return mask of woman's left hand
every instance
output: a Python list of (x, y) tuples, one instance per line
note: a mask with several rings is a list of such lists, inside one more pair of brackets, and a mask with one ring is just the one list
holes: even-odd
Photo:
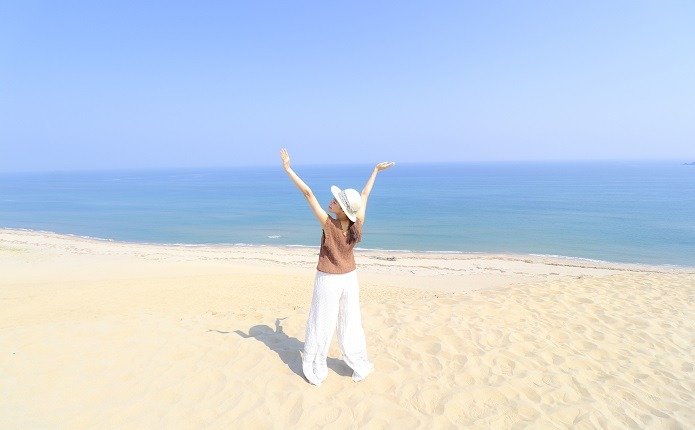
[(385, 170), (395, 165), (395, 162), (382, 162), (378, 164), (377, 164), (375, 168), (379, 171)]

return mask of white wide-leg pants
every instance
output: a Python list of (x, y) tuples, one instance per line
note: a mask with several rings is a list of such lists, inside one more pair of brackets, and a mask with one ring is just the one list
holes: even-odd
[(328, 274), (317, 270), (314, 287), (311, 307), (307, 323), (303, 359), (303, 372), (308, 381), (315, 385), (319, 385), (328, 377), (327, 356), (331, 341), (337, 324), (338, 339), (343, 359), (353, 370), (353, 380), (359, 381), (366, 377), (372, 371), (374, 366), (367, 358), (365, 336), (361, 321), (361, 315), (359, 301), (359, 286), (356, 271), (343, 274)]

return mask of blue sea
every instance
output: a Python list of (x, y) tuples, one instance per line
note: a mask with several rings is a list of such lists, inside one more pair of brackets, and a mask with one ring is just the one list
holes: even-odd
[[(370, 249), (480, 253), (542, 254), (617, 262), (687, 266), (695, 266), (695, 167), (675, 162), (557, 162), (551, 163), (401, 164), (379, 174), (369, 201), (362, 248)], [(0, 174), (0, 227), (44, 231), (118, 241), (186, 245), (219, 244), (297, 246), (319, 246), (321, 230), (304, 199), (279, 166), (217, 169)], [(332, 198), (330, 185), (361, 190), (371, 171), (372, 165), (316, 166), (295, 165), (295, 169), (326, 207)]]

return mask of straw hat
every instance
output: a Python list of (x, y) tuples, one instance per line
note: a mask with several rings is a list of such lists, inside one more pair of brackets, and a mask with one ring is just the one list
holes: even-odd
[(360, 193), (354, 189), (348, 189), (342, 190), (336, 186), (332, 186), (331, 191), (345, 214), (352, 222), (356, 222), (356, 213), (360, 210), (362, 201)]

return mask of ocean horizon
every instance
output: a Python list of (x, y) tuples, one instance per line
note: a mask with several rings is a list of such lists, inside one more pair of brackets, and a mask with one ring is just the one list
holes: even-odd
[[(489, 253), (555, 256), (621, 263), (685, 266), (695, 266), (695, 167), (676, 162), (607, 161), (603, 162), (550, 162), (401, 164), (379, 174), (369, 201), (361, 249), (424, 252)], [(0, 228), (50, 232), (112, 241), (177, 245), (296, 246), (319, 247), (321, 230), (306, 202), (279, 165), (259, 167), (0, 174)], [(293, 165), (294, 169), (312, 189), (325, 208), (331, 202), (330, 185), (360, 190), (371, 173), (372, 165), (333, 165), (327, 166)]]

